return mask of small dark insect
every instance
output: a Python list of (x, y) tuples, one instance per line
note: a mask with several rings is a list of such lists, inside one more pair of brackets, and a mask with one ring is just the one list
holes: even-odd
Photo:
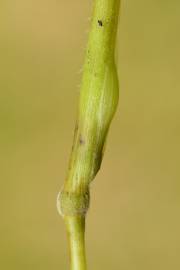
[(103, 25), (102, 20), (98, 20), (99, 27), (100, 25), (102, 28)]

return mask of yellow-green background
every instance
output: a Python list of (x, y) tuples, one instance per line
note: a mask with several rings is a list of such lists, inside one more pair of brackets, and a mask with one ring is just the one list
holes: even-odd
[[(105, 156), (101, 170), (91, 187), (91, 206), (87, 220), (87, 248), (89, 269), (94, 270), (120, 269), (125, 270), (180, 270), (180, 58), (180, 0), (154, 0), (149, 1), (139, 0), (123, 0), (122, 4), (118, 43), (118, 57), (121, 91), (119, 108), (110, 130)], [(79, 72), (82, 66), (92, 1), (85, 0), (1, 0), (0, 5), (0, 175), (0, 270), (49, 270), (68, 269), (67, 246), (64, 225), (56, 210), (56, 196), (64, 180), (71, 146), (78, 98), (79, 85), (81, 76)]]

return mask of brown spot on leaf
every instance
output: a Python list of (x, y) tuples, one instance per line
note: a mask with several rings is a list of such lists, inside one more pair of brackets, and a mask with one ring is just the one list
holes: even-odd
[(81, 134), (80, 133), (79, 141), (80, 145), (84, 145), (85, 144), (85, 140), (83, 138)]

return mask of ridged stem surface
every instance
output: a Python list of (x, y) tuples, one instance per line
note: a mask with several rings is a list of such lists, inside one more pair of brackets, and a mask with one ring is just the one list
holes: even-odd
[(62, 190), (58, 197), (58, 209), (60, 213), (64, 218), (68, 234), (70, 248), (71, 270), (86, 270), (85, 247), (84, 239), (85, 223), (85, 216), (89, 206), (89, 186), (91, 182), (95, 177), (100, 167), (102, 160), (104, 150), (104, 146), (109, 127), (117, 107), (119, 95), (119, 88), (117, 72), (114, 57), (119, 10), (120, 0), (94, 0), (94, 5), (88, 44), (87, 47), (81, 87), (77, 121), (75, 131), (73, 144), (68, 173)]

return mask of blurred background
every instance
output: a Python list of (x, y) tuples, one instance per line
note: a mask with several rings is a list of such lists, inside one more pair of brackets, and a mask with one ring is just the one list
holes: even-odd
[[(154, 0), (150, 1), (136, 0), (123, 0), (121, 7), (121, 15), (118, 42), (118, 61), (121, 90), (119, 107), (111, 127), (102, 168), (91, 187), (91, 207), (88, 215), (86, 237), (89, 269), (98, 270), (102, 269), (145, 270), (180, 270), (180, 117), (180, 1)], [(44, 270), (69, 269), (66, 237), (64, 225), (56, 210), (56, 197), (65, 177), (72, 141), (81, 75), (80, 71), (82, 67), (92, 5), (92, 1), (84, 0), (69, 1), (59, 0), (1, 0), (0, 5), (0, 166), (0, 196), (1, 200), (0, 237), (0, 270)]]

